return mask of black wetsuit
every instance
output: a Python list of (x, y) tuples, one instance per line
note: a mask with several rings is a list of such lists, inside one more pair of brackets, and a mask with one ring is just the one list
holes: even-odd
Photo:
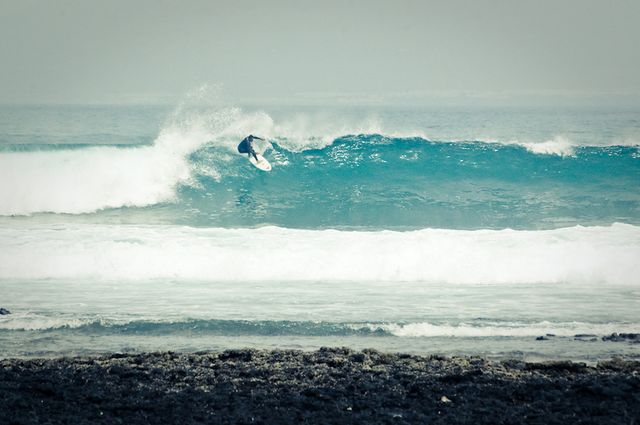
[(246, 153), (249, 155), (253, 155), (257, 162), (258, 160), (257, 154), (253, 146), (253, 140), (264, 140), (264, 139), (251, 135), (250, 135), (243, 139), (237, 148), (239, 153)]

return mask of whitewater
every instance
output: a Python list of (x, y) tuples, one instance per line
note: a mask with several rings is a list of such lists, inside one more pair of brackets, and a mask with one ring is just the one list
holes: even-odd
[[(617, 354), (638, 355), (636, 346), (607, 343), (599, 339), (610, 332), (640, 332), (640, 160), (638, 111), (566, 110), (510, 110), (390, 108), (211, 106), (181, 104), (177, 108), (142, 106), (3, 106), (0, 116), (0, 305), (13, 312), (0, 318), (0, 357), (159, 349), (195, 350), (244, 346), (309, 348), (335, 344), (425, 353), (438, 352), (536, 358), (606, 358)], [(255, 169), (235, 149), (240, 140), (251, 132), (269, 140), (259, 147), (275, 168), (268, 174)], [(554, 344), (541, 345), (534, 337), (554, 334)], [(574, 335), (595, 335), (587, 341)]]
[[(270, 227), (249, 230), (166, 226), (100, 225), (85, 225), (0, 228), (0, 243), (4, 248), (0, 256), (0, 275), (6, 278), (22, 279), (75, 278), (109, 280), (182, 279), (238, 282), (247, 281), (356, 281), (417, 281), (426, 283), (516, 283), (561, 282), (636, 285), (640, 270), (640, 227), (622, 224), (605, 227), (580, 227), (541, 231), (487, 230), (470, 231), (435, 229), (412, 231), (377, 231), (300, 230)], [(252, 267), (247, 255), (264, 266)]]

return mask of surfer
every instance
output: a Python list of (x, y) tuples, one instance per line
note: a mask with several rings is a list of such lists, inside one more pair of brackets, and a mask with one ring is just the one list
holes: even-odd
[(253, 141), (256, 140), (264, 140), (264, 139), (251, 135), (249, 135), (241, 141), (237, 148), (239, 153), (247, 153), (249, 157), (252, 155), (256, 161), (259, 161), (257, 155), (253, 146)]

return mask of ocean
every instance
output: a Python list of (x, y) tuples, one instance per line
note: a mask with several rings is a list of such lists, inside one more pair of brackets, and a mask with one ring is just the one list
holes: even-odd
[[(184, 102), (176, 106), (0, 106), (0, 305), (13, 313), (0, 316), (0, 357), (41, 357), (117, 352), (218, 350), (243, 347), (312, 349), (326, 345), (424, 354), (479, 355), (498, 358), (599, 360), (621, 355), (640, 358), (640, 345), (601, 339), (614, 332), (640, 332), (640, 109), (583, 107), (512, 108), (318, 105), (314, 106), (237, 106)], [(260, 148), (273, 166), (272, 172), (257, 171), (235, 147), (250, 132), (268, 139)]]

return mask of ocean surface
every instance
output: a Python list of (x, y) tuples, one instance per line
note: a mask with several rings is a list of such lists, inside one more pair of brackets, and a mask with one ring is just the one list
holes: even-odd
[[(155, 350), (192, 351), (247, 347), (308, 349), (334, 345), (414, 353), (592, 361), (622, 355), (640, 358), (640, 345), (601, 340), (612, 332), (640, 332), (640, 108), (457, 108), (314, 106), (225, 106), (186, 101), (176, 106), (0, 106), (0, 305), (13, 313), (0, 317), (0, 357), (69, 355)], [(235, 148), (250, 132), (269, 140), (259, 146), (274, 168), (269, 174), (256, 169)]]

